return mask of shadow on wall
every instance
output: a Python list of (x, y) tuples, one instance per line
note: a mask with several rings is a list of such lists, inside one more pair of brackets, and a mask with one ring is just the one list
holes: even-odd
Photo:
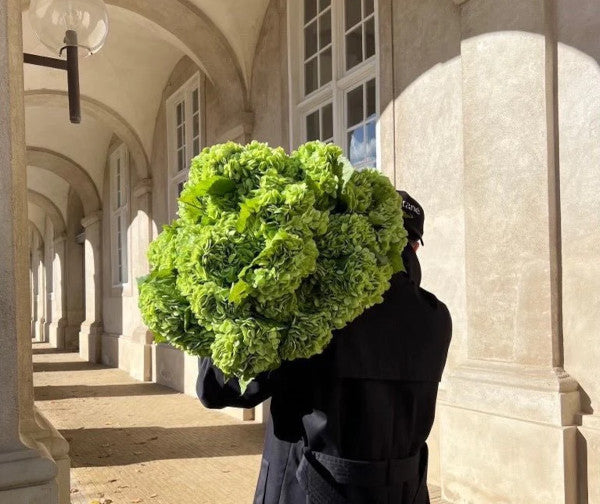
[(71, 467), (119, 466), (157, 460), (192, 458), (207, 458), (246, 455), (257, 455), (262, 453), (264, 426), (259, 424), (239, 424), (233, 425), (169, 428), (156, 427), (110, 428), (65, 430), (60, 431), (70, 445)]

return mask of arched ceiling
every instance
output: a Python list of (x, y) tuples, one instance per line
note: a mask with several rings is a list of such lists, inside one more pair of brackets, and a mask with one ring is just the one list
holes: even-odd
[[(225, 117), (232, 122), (239, 121), (239, 114), (247, 110), (248, 89), (256, 46), (269, 0), (174, 0), (162, 3), (148, 0), (106, 0), (110, 20), (110, 30), (105, 46), (97, 54), (79, 60), (82, 119), (80, 124), (70, 124), (66, 96), (66, 71), (25, 64), (24, 73), (28, 160), (35, 159), (28, 169), (30, 188), (52, 200), (65, 218), (69, 183), (80, 194), (95, 194), (94, 207), (100, 207), (96, 195), (102, 194), (106, 156), (111, 137), (116, 134), (127, 144), (133, 154), (139, 178), (147, 178), (157, 112), (161, 104), (162, 94), (171, 71), (183, 55), (187, 55), (204, 70), (217, 89)], [(53, 57), (57, 57), (38, 40), (32, 29), (28, 14), (28, 0), (22, 2), (23, 48), (25, 52)], [(33, 214), (32, 221), (38, 226), (37, 217)]]
[(56, 236), (64, 233), (66, 228), (65, 222), (58, 207), (44, 195), (30, 189), (28, 191), (28, 204), (30, 204), (39, 207), (49, 218), (53, 226), (54, 236)]
[[(164, 30), (137, 14), (113, 5), (108, 5), (110, 20), (110, 30), (104, 47), (97, 53), (87, 58), (80, 59), (80, 93), (97, 101), (118, 112), (133, 128), (140, 138), (148, 157), (151, 149), (156, 116), (165, 83), (176, 62), (183, 56), (182, 50), (165, 41), (163, 35)], [(66, 71), (25, 64), (24, 69), (25, 91), (44, 89), (67, 91)], [(25, 52), (55, 57), (36, 37), (29, 20), (28, 11), (23, 11), (23, 40)], [(61, 109), (58, 117), (69, 126), (68, 110)], [(81, 124), (70, 127), (80, 128), (92, 120), (83, 112)], [(72, 154), (66, 153), (70, 157), (77, 159)]]
[(70, 124), (67, 108), (28, 106), (25, 110), (26, 126), (26, 144), (60, 153), (76, 162), (88, 172), (101, 195), (107, 151), (112, 133), (105, 125), (88, 116), (79, 124)]
[(205, 12), (223, 34), (231, 46), (239, 61), (248, 89), (251, 76), (254, 56), (264, 17), (270, 0), (190, 0), (200, 9)]
[(27, 166), (27, 185), (29, 189), (43, 195), (58, 207), (64, 221), (66, 222), (67, 218), (67, 211), (68, 195), (70, 186), (65, 180), (52, 172), (35, 166)]

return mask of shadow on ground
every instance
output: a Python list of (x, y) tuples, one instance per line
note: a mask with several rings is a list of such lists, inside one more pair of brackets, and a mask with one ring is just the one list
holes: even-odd
[(50, 372), (57, 371), (61, 372), (70, 371), (87, 371), (106, 368), (104, 366), (91, 364), (87, 362), (75, 361), (66, 361), (62, 362), (33, 362), (33, 372)]
[(114, 397), (135, 396), (158, 395), (170, 395), (180, 393), (172, 389), (152, 383), (147, 382), (145, 383), (123, 384), (99, 385), (59, 385), (55, 386), (51, 385), (39, 386), (34, 387), (34, 395), (36, 401), (42, 401), (90, 397)]
[(40, 346), (40, 343), (34, 342), (32, 345), (32, 351), (33, 355), (50, 354), (67, 354), (71, 353), (76, 356), (77, 354), (71, 351), (64, 350)]
[(71, 467), (113, 466), (135, 464), (142, 462), (170, 459), (205, 458), (245, 455), (256, 455), (262, 453), (262, 442), (264, 434), (264, 428), (261, 424), (230, 425), (164, 428), (160, 427), (101, 428), (66, 430), (60, 432), (70, 444)]

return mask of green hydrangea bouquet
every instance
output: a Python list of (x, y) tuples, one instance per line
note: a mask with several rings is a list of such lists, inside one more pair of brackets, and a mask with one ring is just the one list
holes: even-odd
[(227, 377), (237, 377), (243, 387), (260, 372), (277, 368), (282, 361), (308, 357), (322, 352), (331, 339), (333, 330), (342, 328), (369, 307), (381, 301), (392, 274), (403, 269), (401, 253), (408, 240), (403, 224), (401, 199), (388, 179), (376, 170), (355, 171), (337, 146), (318, 142), (308, 142), (289, 155), (282, 150), (255, 141), (245, 146), (230, 142), (206, 148), (192, 160), (189, 178), (179, 199), (179, 218), (166, 227), (151, 244), (148, 254), (151, 272), (139, 280), (139, 305), (144, 319), (158, 342), (165, 341), (191, 354), (210, 357)]

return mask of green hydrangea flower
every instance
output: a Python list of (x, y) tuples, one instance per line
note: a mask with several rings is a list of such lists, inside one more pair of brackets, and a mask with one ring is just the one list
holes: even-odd
[(337, 146), (320, 142), (308, 142), (289, 155), (282, 150), (255, 141), (245, 146), (229, 142), (205, 149), (191, 161), (189, 178), (179, 199), (179, 218), (166, 227), (151, 245), (148, 252), (151, 273), (139, 281), (139, 304), (145, 322), (154, 333), (156, 341), (166, 341), (194, 355), (210, 356), (227, 377), (238, 377), (243, 387), (260, 372), (277, 368), (282, 361), (308, 357), (322, 352), (331, 339), (333, 330), (342, 328), (369, 307), (381, 301), (393, 273), (403, 269), (401, 252), (408, 240), (403, 224), (401, 199), (387, 178), (375, 170), (354, 171)]

